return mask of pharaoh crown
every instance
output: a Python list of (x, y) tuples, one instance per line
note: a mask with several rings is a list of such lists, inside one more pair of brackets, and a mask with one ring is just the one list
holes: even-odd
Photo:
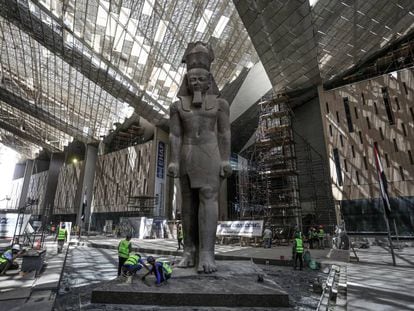
[(198, 42), (189, 43), (182, 60), (182, 63), (185, 63), (187, 67), (187, 71), (194, 68), (202, 68), (210, 71), (211, 64), (214, 59), (214, 54), (210, 44), (201, 42), (202, 41), (196, 41)]

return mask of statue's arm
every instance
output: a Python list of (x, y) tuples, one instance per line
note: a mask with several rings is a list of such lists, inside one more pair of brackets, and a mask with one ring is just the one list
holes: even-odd
[(168, 169), (169, 174), (174, 177), (178, 177), (179, 167), (180, 154), (182, 139), (182, 131), (180, 118), (179, 113), (177, 107), (177, 103), (173, 103), (170, 107), (170, 131), (169, 138), (171, 151), (170, 156), (171, 154), (170, 163)]
[(231, 134), (230, 130), (229, 109), (229, 105), (227, 101), (219, 98), (218, 100), (219, 104), (218, 111), (218, 121), (217, 125), (218, 141), (222, 164), (221, 165), (221, 175), (224, 177), (228, 177), (231, 173), (231, 167), (229, 161), (231, 149)]

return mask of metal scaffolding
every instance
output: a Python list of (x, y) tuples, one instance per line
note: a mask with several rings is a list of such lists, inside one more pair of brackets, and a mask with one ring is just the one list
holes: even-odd
[(280, 227), (301, 226), (301, 212), (299, 198), (298, 178), (290, 108), (286, 96), (263, 101), (259, 103), (260, 107), (259, 125), (256, 136), (256, 142), (247, 154), (248, 159), (247, 169), (239, 173), (238, 183), (240, 208), (240, 218), (263, 218), (266, 224)]

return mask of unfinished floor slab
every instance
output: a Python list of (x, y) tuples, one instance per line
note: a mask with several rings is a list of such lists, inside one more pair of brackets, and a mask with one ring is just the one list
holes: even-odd
[[(154, 280), (141, 281), (139, 276), (135, 276), (132, 285), (120, 280), (110, 281), (95, 289), (92, 293), (91, 302), (96, 303), (151, 305), (187, 306), (246, 307), (289, 307), (289, 296), (278, 284), (266, 277), (262, 269), (249, 261), (218, 261), (218, 272), (214, 274), (198, 274), (192, 269), (174, 269), (173, 276), (166, 285), (159, 287), (155, 286)], [(258, 282), (258, 275), (264, 276), (264, 282)]]

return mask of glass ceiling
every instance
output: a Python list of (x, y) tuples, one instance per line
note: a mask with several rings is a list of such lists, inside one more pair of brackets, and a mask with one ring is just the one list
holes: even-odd
[[(212, 70), (219, 88), (236, 78), (244, 67), (249, 68), (259, 60), (247, 33), (231, 1), (217, 0), (213, 1), (121, 0), (104, 1), (100, 0), (69, 0), (11, 1), (1, 0), (0, 5), (0, 71), (1, 77), (0, 92), (15, 94), (23, 104), (18, 107), (2, 95), (0, 108), (26, 123), (24, 131), (41, 139), (44, 143), (60, 150), (74, 138), (87, 142), (96, 141), (107, 135), (115, 122), (121, 123), (135, 111), (154, 124), (162, 124), (168, 117), (168, 107), (174, 100), (185, 71), (181, 61), (188, 42), (200, 40), (210, 42), (215, 52), (215, 59)], [(16, 127), (20, 123), (8, 123)]]

